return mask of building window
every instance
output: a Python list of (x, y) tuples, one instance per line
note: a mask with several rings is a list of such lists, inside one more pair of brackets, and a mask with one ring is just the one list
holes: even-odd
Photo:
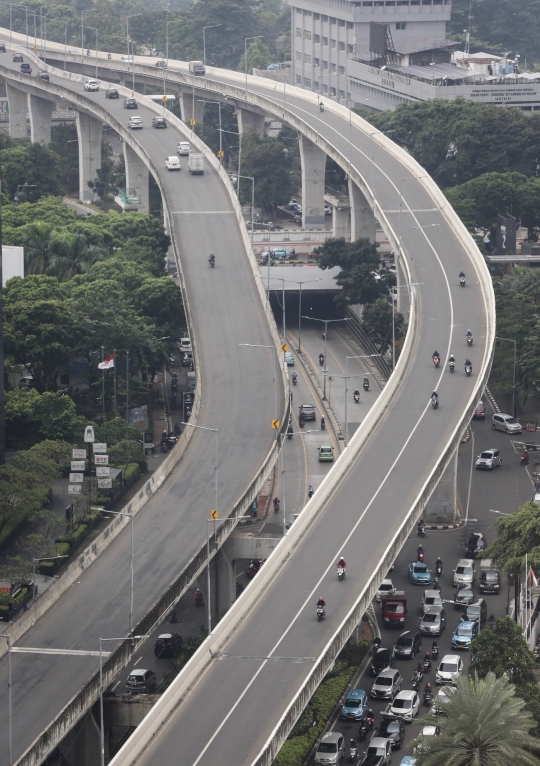
[(336, 24), (336, 18), (330, 17), (329, 20), (330, 24)]
[(310, 17), (312, 16), (312, 12), (310, 11), (304, 10), (304, 13), (303, 11), (304, 16), (310, 16)]
[(341, 20), (340, 18), (339, 22), (339, 26), (341, 27), (345, 27), (345, 20)]
[(324, 83), (322, 87), (323, 93), (325, 93), (325, 95), (328, 91), (328, 86), (325, 84)]
[(315, 67), (319, 67), (320, 66), (320, 62), (319, 58), (314, 58), (313, 61)]
[(344, 51), (345, 49), (345, 43), (340, 41), (339, 44), (339, 49), (340, 51)]
[(396, 29), (398, 30), (402, 30), (406, 29), (406, 23), (404, 22), (397, 22), (396, 25)]
[(330, 70), (331, 72), (335, 72), (336, 70), (336, 64), (335, 64), (331, 62), (330, 65)]
[(354, 53), (353, 52), (353, 46), (352, 44), (348, 44), (347, 47), (347, 52), (350, 54)]
[(330, 43), (332, 48), (336, 48), (336, 41), (335, 39), (331, 39)]
[(309, 64), (311, 64), (311, 56), (307, 54), (304, 54), (304, 63)]
[(304, 86), (310, 88), (311, 88), (311, 79), (308, 78), (304, 78)]
[(302, 29), (300, 28), (296, 28), (296, 37), (302, 38)]
[(345, 67), (343, 66), (339, 66), (338, 68), (339, 74), (345, 74)]
[(304, 30), (304, 39), (309, 40), (311, 40), (311, 31), (308, 30)]
[(341, 99), (345, 99), (345, 91), (341, 90), (339, 92), (339, 98)]
[(324, 60), (322, 62), (322, 68), (324, 69), (328, 69), (328, 62)]
[(336, 95), (336, 89), (335, 87), (331, 87), (330, 90), (330, 94), (335, 97)]
[(375, 0), (374, 5), (374, 6), (379, 7), (380, 7), (384, 6), (384, 2), (380, 0)]
[(397, 0), (397, 5), (400, 6), (408, 6), (409, 4), (409, 0)]
[(320, 35), (316, 34), (314, 34), (313, 37), (315, 43), (320, 43)]
[(373, 3), (370, 1), (366, 2), (364, 2), (361, 4), (365, 7), (372, 7)]
[(302, 77), (300, 75), (296, 75), (296, 84), (301, 85), (302, 83)]
[(323, 36), (322, 41), (323, 39), (323, 44), (324, 46), (328, 46), (328, 37)]
[(296, 53), (296, 59), (297, 61), (301, 61), (302, 59), (302, 52), (297, 50)]
[(323, 14), (322, 16), (321, 14), (321, 21), (323, 22), (327, 22), (328, 20), (328, 16)]
[(354, 28), (354, 24), (351, 22), (347, 22), (347, 29), (352, 29)]
[(431, 0), (422, 0), (422, 5), (431, 5)]
[(433, 0), (433, 5), (441, 5), (443, 4), (443, 0)]
[(298, 14), (302, 14), (302, 9), (300, 8), (296, 8), (297, 15)]
[(385, 4), (387, 6), (395, 6), (395, 0), (391, 0), (389, 1), (387, 0)]
[(411, 6), (415, 6), (420, 5), (420, 0), (411, 0), (410, 4)]
[(314, 13), (313, 16), (314, 20), (316, 20), (320, 19), (320, 14), (318, 13)]

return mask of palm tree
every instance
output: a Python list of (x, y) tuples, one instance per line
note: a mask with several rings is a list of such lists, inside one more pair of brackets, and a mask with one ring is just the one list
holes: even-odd
[(49, 265), (47, 269), (47, 274), (57, 277), (59, 281), (67, 281), (77, 274), (81, 274), (87, 272), (91, 265), (105, 256), (105, 251), (94, 245), (89, 245), (85, 235), (63, 231), (55, 234), (52, 246), (52, 252)]
[(25, 226), (25, 231), (23, 237), (23, 243), (25, 251), (26, 270), (27, 274), (44, 274), (49, 265), (52, 253), (52, 246), (54, 234), (54, 227), (44, 221), (36, 221)]
[[(446, 713), (438, 722), (442, 730), (440, 735), (427, 738), (421, 736), (412, 742), (416, 749), (416, 766), (540, 766), (540, 760), (535, 753), (540, 753), (540, 741), (529, 733), (536, 725), (531, 715), (523, 709), (526, 703), (515, 695), (515, 687), (504, 677), (498, 678), (492, 673), (488, 673), (485, 678), (462, 678), (458, 680), (456, 693), (450, 695), (447, 702), (440, 702)], [(433, 719), (423, 723), (433, 725)]]

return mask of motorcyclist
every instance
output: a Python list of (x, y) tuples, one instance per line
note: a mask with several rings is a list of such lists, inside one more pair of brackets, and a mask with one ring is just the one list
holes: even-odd
[(323, 417), (322, 415), (320, 424), (321, 426), (321, 430), (325, 430), (325, 426), (326, 426), (324, 415)]
[(287, 433), (293, 433), (293, 427), (292, 423), (289, 422), (287, 430)]
[(369, 381), (367, 377), (364, 377), (363, 380), (363, 385), (366, 390), (369, 388)]
[(465, 364), (465, 368), (470, 367), (472, 372), (472, 365), (471, 361), (467, 358), (466, 357)]
[(472, 337), (472, 333), (470, 329), (469, 328), (466, 334), (467, 339), (468, 338)]
[(322, 596), (320, 596), (316, 604), (317, 609), (319, 607), (325, 608), (326, 604)]
[(91, 53), (90, 49), (87, 49), (87, 51), (86, 55), (89, 56), (91, 55)]
[(523, 462), (527, 462), (528, 464), (529, 458), (529, 453), (527, 449), (524, 449), (521, 455), (521, 461)]
[(345, 569), (346, 567), (346, 562), (342, 555), (338, 560), (337, 565), (338, 568), (342, 568)]
[(359, 397), (360, 395), (360, 393), (357, 387), (354, 391), (353, 396), (355, 398)]
[(425, 530), (425, 523), (423, 519), (420, 519), (417, 525), (418, 529), (421, 530)]
[(280, 501), (278, 497), (275, 497), (273, 501), (273, 506), (274, 510), (276, 513), (279, 512), (280, 508)]
[(308, 498), (310, 498), (310, 500), (314, 493), (313, 485), (312, 487), (311, 483), (308, 488)]
[(197, 605), (198, 604), (202, 603), (203, 599), (203, 595), (200, 589), (198, 587), (195, 591), (194, 596), (194, 601)]
[(168, 433), (165, 429), (162, 433), (161, 439), (161, 443), (167, 443)]
[(438, 358), (439, 359), (440, 359), (440, 355), (438, 351), (436, 350), (435, 350), (432, 355), (432, 359)]
[(324, 356), (321, 352), (319, 355), (319, 363), (322, 365), (324, 362)]
[(432, 402), (438, 403), (438, 395), (436, 391), (433, 391), (431, 397)]
[(417, 555), (424, 554), (424, 550), (422, 545), (419, 545), (417, 549)]
[(466, 275), (465, 274), (462, 270), (459, 274), (459, 278), (465, 278)]
[(110, 54), (109, 52), (107, 57), (110, 61), (112, 58), (112, 57), (111, 53)]
[(439, 566), (440, 567), (442, 571), (443, 564), (442, 559), (439, 557), (438, 557), (435, 563), (436, 570)]
[(452, 353), (449, 357), (449, 362), (451, 362), (455, 363), (455, 358), (453, 354)]
[(296, 385), (297, 381), (297, 374), (295, 371), (292, 375), (292, 380), (294, 385)]

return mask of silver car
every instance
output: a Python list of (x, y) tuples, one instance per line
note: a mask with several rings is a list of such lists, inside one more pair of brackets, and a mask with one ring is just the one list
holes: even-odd
[(442, 606), (442, 600), (439, 590), (426, 589), (423, 594), (422, 598), (421, 607), (424, 613), (429, 607), (434, 606)]
[(423, 616), (420, 620), (420, 627), (419, 629), (421, 634), (427, 636), (431, 635), (436, 636), (440, 636), (446, 624), (446, 617), (444, 608), (441, 606), (430, 606), (425, 611)]
[(522, 432), (522, 426), (513, 416), (502, 413), (497, 413), (492, 416), (492, 430), (501, 430), (508, 434), (516, 434)]
[(388, 668), (379, 673), (372, 686), (370, 694), (372, 698), (381, 699), (393, 699), (395, 695), (399, 692), (401, 688), (402, 678), (400, 672), (394, 668)]
[(502, 458), (499, 450), (494, 448), (483, 451), (477, 458), (475, 465), (476, 469), (492, 470), (494, 468), (498, 466), (502, 466)]

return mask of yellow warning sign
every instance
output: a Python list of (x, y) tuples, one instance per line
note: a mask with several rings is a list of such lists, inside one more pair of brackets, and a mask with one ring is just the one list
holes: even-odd
[(281, 349), (284, 353), (288, 351), (288, 344), (284, 343), (281, 344)]
[(223, 150), (219, 150), (217, 154), (217, 155), (219, 158), (223, 158), (225, 153), (224, 152)]
[(193, 126), (195, 126), (197, 124), (195, 119), (191, 119), (190, 121), (190, 125)]
[(272, 428), (275, 429), (279, 429), (280, 427), (280, 421), (278, 420), (272, 420)]
[(212, 510), (211, 513), (211, 517), (213, 520), (217, 520), (218, 518), (218, 514), (217, 510)]

